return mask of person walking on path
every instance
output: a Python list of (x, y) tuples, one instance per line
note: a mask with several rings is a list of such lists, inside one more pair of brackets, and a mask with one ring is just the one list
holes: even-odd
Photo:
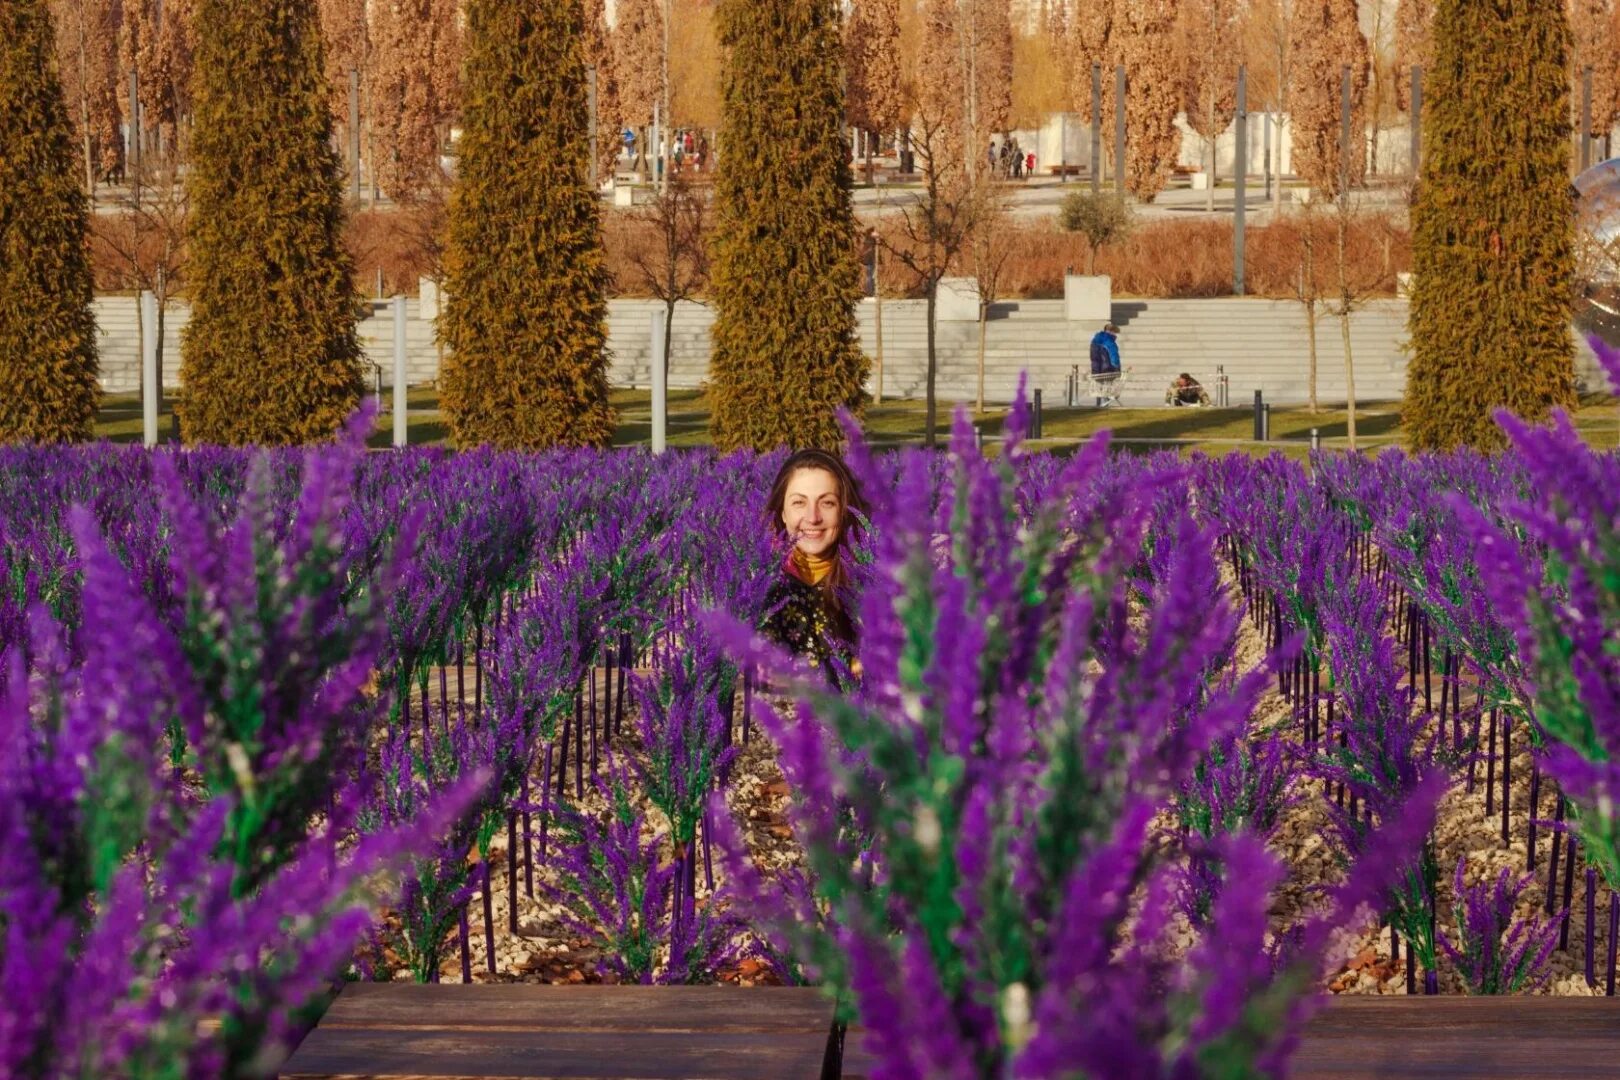
[[(1121, 370), (1121, 357), (1117, 339), (1118, 327), (1109, 321), (1092, 339), (1090, 345), (1090, 363), (1093, 376), (1110, 376), (1117, 378)], [(1096, 406), (1100, 408), (1103, 404), (1103, 399), (1099, 396), (1096, 400)]]

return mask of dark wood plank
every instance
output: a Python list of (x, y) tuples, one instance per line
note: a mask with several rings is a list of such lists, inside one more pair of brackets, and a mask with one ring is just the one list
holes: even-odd
[(535, 1032), (383, 1029), (328, 1029), (323, 1026), (312, 1032), (279, 1074), (285, 1080), (610, 1080), (819, 1080), (826, 1046), (826, 1033), (668, 1034), (633, 1035), (626, 1032)]
[(502, 984), (478, 985), (353, 984), (346, 986), (321, 1021), (321, 1028), (418, 1028), (535, 1031), (713, 1032), (717, 1033), (828, 1032), (834, 1007), (818, 990), (806, 988), (547, 986)]
[[(1448, 1080), (1587, 1080), (1620, 1075), (1620, 999), (1532, 997), (1396, 997), (1337, 997), (1309, 1022), (1292, 1061), (1291, 1076), (1298, 1080), (1417, 1080), (1444, 1077)], [(862, 1031), (851, 1028), (844, 1043), (843, 1080), (869, 1080), (874, 1062), (861, 1046)]]

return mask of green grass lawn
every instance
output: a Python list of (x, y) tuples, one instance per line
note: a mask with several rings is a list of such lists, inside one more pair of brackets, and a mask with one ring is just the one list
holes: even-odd
[[(1057, 450), (1070, 447), (1106, 428), (1120, 448), (1137, 452), (1171, 447), (1217, 454), (1235, 450), (1304, 456), (1314, 428), (1326, 447), (1347, 446), (1347, 415), (1342, 406), (1312, 413), (1303, 406), (1273, 406), (1270, 442), (1253, 443), (1251, 408), (1140, 408), (1136, 409), (1048, 408), (1044, 414), (1044, 438), (1035, 446)], [(922, 443), (926, 413), (920, 401), (888, 401), (869, 407), (864, 424), (872, 444), (884, 447)], [(668, 441), (672, 447), (708, 446), (709, 405), (702, 391), (673, 389), (668, 400)], [(1575, 416), (1577, 427), (1592, 445), (1606, 449), (1620, 445), (1620, 402), (1608, 395), (1587, 395)], [(1358, 446), (1371, 451), (1403, 444), (1398, 402), (1367, 402), (1357, 409)], [(611, 398), (620, 415), (615, 446), (647, 445), (652, 430), (649, 390), (615, 389)], [(412, 445), (445, 444), (449, 436), (435, 389), (420, 386), (409, 391), (409, 439)], [(114, 442), (138, 442), (141, 436), (141, 410), (136, 394), (105, 397), (97, 427), (98, 436)], [(972, 419), (991, 441), (999, 439), (1008, 410), (1002, 405)], [(369, 445), (381, 449), (392, 444), (392, 419), (388, 395)], [(948, 436), (955, 406), (941, 403), (937, 422), (941, 440)], [(167, 407), (160, 416), (160, 429), (167, 438), (172, 426)]]

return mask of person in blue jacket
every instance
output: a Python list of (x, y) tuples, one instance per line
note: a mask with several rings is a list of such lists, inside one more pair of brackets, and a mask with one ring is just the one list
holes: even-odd
[[(1117, 339), (1118, 327), (1110, 321), (1092, 339), (1090, 345), (1090, 355), (1091, 371), (1093, 375), (1119, 374), (1121, 368), (1121, 359)], [(1103, 400), (1099, 397), (1096, 401), (1097, 408), (1102, 406)]]

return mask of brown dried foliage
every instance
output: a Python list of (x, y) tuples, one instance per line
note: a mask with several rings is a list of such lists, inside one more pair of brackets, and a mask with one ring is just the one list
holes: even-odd
[(1172, 0), (1115, 0), (1113, 37), (1127, 75), (1126, 114), (1126, 189), (1141, 202), (1152, 202), (1167, 185), (1180, 150), (1181, 134), (1174, 122), (1181, 106), (1174, 32), (1177, 4)]
[[(1231, 295), (1233, 251), (1231, 225), (1220, 221), (1203, 219), (1140, 222), (1126, 241), (1098, 253), (1097, 273), (1111, 275), (1116, 295), (1144, 298), (1205, 298)], [(384, 270), (384, 295), (415, 294), (419, 279), (436, 273), (434, 209), (424, 206), (401, 210), (365, 211), (352, 216), (346, 235), (355, 262), (358, 288), (368, 294), (375, 288), (377, 268)], [(1086, 267), (1087, 243), (1082, 237), (1060, 231), (1054, 221), (1033, 221), (1002, 226), (1012, 252), (998, 280), (998, 294), (1004, 298), (1049, 299), (1062, 297), (1064, 272)], [(1252, 296), (1291, 299), (1297, 297), (1302, 227), (1299, 217), (1288, 217), (1276, 225), (1251, 225), (1247, 231), (1247, 292)], [(1410, 269), (1410, 234), (1402, 221), (1361, 214), (1352, 225), (1348, 247), (1353, 279), (1370, 283), (1369, 295), (1394, 296), (1394, 274)], [(641, 214), (604, 213), (604, 248), (613, 297), (652, 298), (633, 253), (653, 240)], [(90, 238), (97, 291), (121, 291), (133, 287), (119, 257), (109, 249), (103, 234), (122, 227), (114, 215), (104, 215)], [(916, 294), (915, 276), (896, 259), (886, 257), (881, 268), (885, 296), (904, 298)], [(1319, 217), (1318, 295), (1337, 289), (1331, 257), (1331, 217)], [(886, 223), (881, 230), (888, 244), (902, 244), (899, 226)], [(973, 268), (964, 261), (953, 270), (970, 276)], [(161, 243), (155, 234), (143, 240), (148, 246)]]
[[(1366, 176), (1366, 94), (1371, 70), (1369, 46), (1359, 27), (1356, 0), (1307, 0), (1295, 11), (1292, 83), (1290, 97), (1293, 126), (1293, 161), (1296, 172), (1320, 192), (1337, 196), (1343, 175), (1355, 186)], [(1349, 160), (1345, 163), (1341, 152), (1342, 72), (1346, 66), (1351, 71), (1352, 106)]]

